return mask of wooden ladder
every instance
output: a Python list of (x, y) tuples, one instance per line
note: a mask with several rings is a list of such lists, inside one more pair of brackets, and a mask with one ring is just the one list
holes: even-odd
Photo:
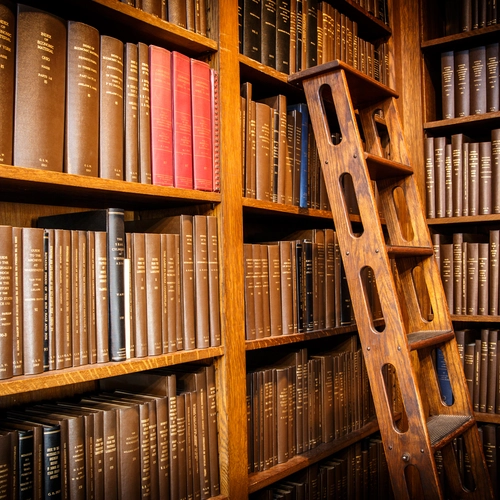
[[(333, 61), (289, 76), (289, 81), (303, 85), (320, 158), (357, 325), (394, 492), (397, 499), (415, 498), (446, 499), (443, 483), (451, 498), (471, 498), (483, 500), (494, 497), (450, 316), (414, 174), (410, 164), (395, 100), (396, 92), (339, 61)], [(453, 398), (451, 406), (444, 403), (436, 370), (436, 351), (445, 361)], [(454, 446), (455, 438), (463, 440), (470, 462), (472, 480), (462, 482)], [(387, 382), (387, 372), (396, 374), (402, 406), (401, 419), (395, 415)], [(375, 281), (381, 319), (374, 316), (371, 296), (374, 288), (366, 286), (369, 270)], [(347, 185), (352, 185), (360, 217), (350, 214)], [(388, 140), (390, 151), (390, 160), (383, 153)], [(339, 132), (341, 139), (338, 145), (332, 136)], [(442, 460), (442, 474), (436, 456)]]

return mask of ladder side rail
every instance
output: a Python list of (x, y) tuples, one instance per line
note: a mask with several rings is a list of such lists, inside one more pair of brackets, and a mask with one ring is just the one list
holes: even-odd
[[(398, 373), (405, 406), (409, 417), (409, 430), (402, 433), (395, 429), (391, 409), (386, 397), (374, 399), (381, 432), (385, 436), (386, 454), (388, 461), (393, 463), (392, 469), (405, 467), (402, 457), (411, 450), (410, 456), (419, 457), (415, 450), (416, 442), (421, 456), (431, 453), (430, 441), (425, 423), (426, 419), (418, 389), (415, 384), (416, 376), (403, 376), (413, 371), (409, 356), (404, 354), (408, 349), (404, 326), (401, 321), (399, 305), (393, 301), (396, 293), (389, 260), (385, 251), (385, 244), (374, 196), (369, 179), (358, 130), (353, 126), (355, 122), (354, 111), (349, 99), (346, 83), (341, 72), (330, 75), (317, 77), (314, 82), (304, 81), (304, 87), (331, 205), (348, 284), (352, 292), (358, 298), (362, 287), (360, 271), (366, 264), (373, 268), (379, 289), (379, 295), (386, 325), (383, 333), (376, 332), (369, 317), (366, 300), (354, 300), (353, 306), (370, 381), (376, 395), (387, 394), (381, 368), (390, 362)], [(343, 172), (357, 172), (352, 176), (363, 226), (370, 229), (357, 238), (352, 232), (339, 180)], [(333, 145), (330, 139), (319, 92), (324, 83), (336, 90), (332, 92), (343, 139), (339, 145)], [(437, 472), (436, 467), (426, 467), (421, 474), (422, 482), (436, 484)], [(357, 139), (348, 141), (347, 137)]]

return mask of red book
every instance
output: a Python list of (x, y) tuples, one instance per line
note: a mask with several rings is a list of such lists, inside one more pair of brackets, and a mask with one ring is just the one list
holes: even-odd
[(172, 122), (173, 144), (174, 186), (186, 189), (193, 189), (193, 162), (192, 139), (192, 121), (191, 98), (191, 79), (190, 58), (178, 52), (174, 51), (172, 54), (172, 66), (171, 70), (172, 86)]
[(172, 126), (172, 121), (171, 64), (171, 53), (166, 49), (152, 45), (149, 47), (150, 61), (150, 103), (151, 125), (151, 144), (152, 156), (151, 160), (152, 178), (152, 183), (156, 185), (173, 186)]
[(193, 177), (194, 189), (209, 191), (213, 191), (213, 162), (211, 104), (211, 81), (210, 68), (207, 63), (195, 59), (191, 59), (191, 92), (192, 114), (193, 140)]

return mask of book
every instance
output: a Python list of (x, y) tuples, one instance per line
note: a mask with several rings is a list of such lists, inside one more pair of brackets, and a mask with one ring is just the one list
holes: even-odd
[(12, 164), (13, 158), (14, 109), (15, 67), (16, 27), (16, 15), (15, 4), (9, 0), (3, 0), (0, 4), (0, 22), (3, 32), (3, 40), (0, 49), (0, 57), (3, 62), (0, 68), (0, 143), (0, 164)]
[(436, 217), (436, 186), (435, 182), (434, 157), (434, 137), (426, 137), (424, 141), (425, 176), (426, 200), (425, 198), (426, 206), (426, 214), (427, 218), (432, 218)]
[(99, 68), (100, 60), (100, 40), (98, 30), (84, 23), (73, 21), (68, 21), (67, 28), (67, 45), (66, 102), (64, 171), (68, 173), (97, 177), (99, 172), (99, 112), (100, 72)]
[(486, 112), (487, 108), (487, 72), (486, 47), (483, 45), (469, 49), (470, 81), (470, 114), (482, 114)]
[(213, 145), (212, 141), (213, 131), (211, 94), (212, 96), (210, 67), (207, 63), (194, 59), (190, 59), (191, 71), (191, 94), (193, 159), (193, 185), (194, 189), (209, 191), (213, 191)]
[(453, 198), (452, 203), (452, 212), (453, 216), (462, 216), (463, 208), (463, 182), (464, 162), (463, 143), (469, 141), (469, 138), (463, 134), (460, 133), (451, 135), (452, 157), (452, 194)]
[(499, 46), (498, 42), (487, 44), (486, 47), (486, 112), (494, 112), (500, 110), (499, 81)]
[(162, 293), (161, 262), (161, 239), (160, 234), (154, 233), (145, 233), (144, 237), (145, 259), (146, 305), (147, 329), (147, 352), (149, 356), (163, 353), (162, 328)]
[(470, 68), (469, 59), (469, 49), (455, 51), (454, 56), (454, 79), (455, 113), (455, 117), (469, 116), (470, 112), (470, 81), (469, 72)]
[(138, 48), (137, 44), (129, 43), (125, 43), (124, 48), (124, 155), (124, 180), (131, 182), (139, 182), (139, 82), (140, 74)]
[(220, 172), (220, 114), (219, 81), (219, 72), (213, 68), (210, 68), (211, 91), (211, 115), (212, 135), (213, 153), (212, 157), (213, 165), (213, 192), (220, 192), (221, 183)]
[(450, 407), (453, 403), (453, 394), (446, 362), (444, 354), (442, 349), (438, 348), (435, 350), (436, 358), (436, 372), (440, 390), (441, 392), (441, 398), (444, 404)]
[(138, 105), (139, 109), (138, 114), (138, 178), (141, 183), (146, 184), (151, 184), (152, 180), (151, 167), (151, 125), (150, 92), (150, 71), (149, 48), (145, 43), (140, 42), (137, 44), (138, 50), (138, 83), (139, 87), (138, 92)]
[(479, 143), (475, 142), (468, 143), (468, 161), (467, 165), (468, 173), (467, 189), (468, 209), (468, 216), (479, 215), (479, 196), (480, 184), (479, 179), (480, 171)]
[(100, 231), (106, 233), (106, 245), (107, 275), (109, 314), (109, 346), (110, 360), (119, 361), (126, 359), (125, 346), (125, 339), (124, 290), (124, 277), (123, 266), (125, 255), (124, 211), (120, 209), (109, 209), (100, 209), (91, 211), (70, 213), (43, 217), (39, 217), (37, 223), (39, 227), (54, 228), (71, 227), (72, 229)]
[(434, 137), (434, 170), (435, 190), (436, 218), (446, 217), (446, 193), (445, 195), (446, 183), (445, 161), (446, 155), (446, 137)]
[(135, 357), (141, 358), (148, 355), (148, 338), (147, 315), (144, 311), (147, 311), (146, 266), (147, 268), (145, 241), (145, 233), (131, 233), (132, 275), (133, 314), (135, 343)]
[(209, 308), (210, 306), (210, 346), (215, 347), (221, 345), (220, 305), (220, 297), (219, 293), (220, 289), (219, 278), (218, 236), (218, 226), (216, 216), (206, 216), (207, 228), (208, 264)]
[(149, 45), (149, 71), (150, 79), (149, 83), (150, 99), (151, 127), (151, 182), (156, 185), (174, 186), (173, 154), (172, 123), (171, 65), (171, 53), (166, 49), (153, 45)]
[(14, 273), (19, 271), (14, 269), (13, 260), (13, 241), (12, 228), (9, 226), (0, 226), (0, 268), (1, 272), (0, 277), (0, 379), (7, 379), (13, 376), (13, 357), (14, 353), (13, 348), (14, 343), (13, 334), (13, 302), (14, 280)]
[(271, 131), (273, 120), (273, 114), (269, 105), (259, 102), (255, 102), (255, 149), (256, 153), (255, 166), (255, 198), (261, 200), (272, 201), (273, 189), (273, 155)]
[(171, 54), (172, 128), (173, 171), (174, 173), (174, 186), (180, 188), (189, 189), (193, 189), (193, 139), (191, 99), (191, 65), (189, 57), (174, 50)]
[(499, 268), (498, 253), (500, 246), (500, 231), (495, 229), (490, 231), (489, 238), (489, 266), (488, 275), (489, 279), (488, 302), (488, 314), (495, 315), (498, 313), (499, 301)]
[(242, 37), (241, 48), (242, 54), (256, 61), (260, 62), (261, 58), (261, 8), (262, 0), (249, 0), (245, 1), (242, 1)]
[[(14, 130), (13, 165), (61, 172), (63, 168), (66, 77), (67, 27), (64, 20), (50, 13), (18, 3), (17, 10), (15, 99), (14, 98)], [(33, 101), (34, 94), (38, 97)]]
[(194, 274), (195, 313), (196, 323), (195, 335), (197, 348), (205, 348), (210, 346), (210, 314), (209, 289), (209, 273), (208, 250), (208, 232), (206, 216), (196, 215), (193, 218), (193, 252)]
[(479, 143), (479, 162), (478, 173), (479, 179), (478, 183), (479, 187), (478, 191), (478, 203), (479, 207), (478, 212), (479, 215), (487, 215), (492, 213), (492, 183), (491, 142), (485, 141)]
[(490, 329), (488, 335), (488, 358), (487, 365), (488, 377), (486, 395), (486, 413), (495, 413), (495, 406), (497, 387), (498, 380), (496, 378), (498, 363), (497, 359), (498, 339), (498, 330)]
[(289, 75), (290, 67), (290, 2), (287, 0), (277, 0), (276, 5), (277, 14), (276, 25), (276, 70)]
[(260, 45), (261, 61), (263, 64), (272, 68), (276, 68), (276, 44), (277, 34), (276, 30), (277, 18), (277, 2), (274, 0), (261, 0), (260, 31)]

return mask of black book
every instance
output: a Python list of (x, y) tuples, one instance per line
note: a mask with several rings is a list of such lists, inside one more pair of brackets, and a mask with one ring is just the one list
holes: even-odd
[(276, 33), (276, 69), (281, 72), (289, 74), (290, 70), (290, 0), (277, 0), (276, 10), (277, 8)]
[(274, 68), (276, 68), (276, 40), (277, 36), (276, 29), (277, 14), (276, 10), (277, 6), (276, 0), (262, 0), (261, 7), (261, 62), (267, 66)]
[(247, 0), (243, 2), (243, 33), (242, 54), (257, 61), (261, 61), (261, 0)]
[(124, 209), (110, 208), (90, 211), (63, 214), (38, 218), (37, 226), (52, 229), (67, 229), (97, 231), (103, 231), (107, 233), (108, 286), (109, 314), (109, 345), (110, 359), (114, 361), (121, 361), (126, 359), (125, 333), (125, 310), (124, 295), (125, 291), (124, 276), (125, 241), (124, 216)]

